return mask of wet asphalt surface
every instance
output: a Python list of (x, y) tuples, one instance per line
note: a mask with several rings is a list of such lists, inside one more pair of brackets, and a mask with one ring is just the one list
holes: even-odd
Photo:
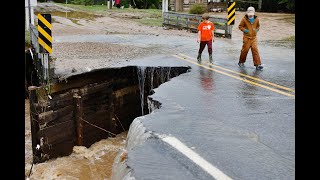
[[(145, 47), (153, 47), (158, 49), (157, 54), (116, 65), (121, 66), (133, 65), (140, 66), (191, 66), (190, 72), (178, 76), (154, 89), (155, 93), (149, 97), (161, 103), (161, 108), (154, 110), (151, 114), (136, 118), (141, 121), (147, 132), (160, 135), (175, 137), (197, 154), (232, 179), (283, 179), (295, 179), (295, 100), (294, 96), (295, 82), (295, 48), (275, 42), (259, 42), (258, 46), (264, 70), (260, 71), (254, 68), (250, 50), (244, 68), (240, 68), (237, 64), (240, 53), (242, 42), (228, 39), (217, 38), (213, 44), (213, 65), (208, 65), (208, 58), (207, 47), (203, 52), (201, 65), (196, 62), (198, 47), (196, 40), (196, 33), (194, 39), (187, 37), (175, 37), (139, 35), (133, 35), (89, 35), (56, 37), (57, 42), (107, 42)], [(131, 169), (131, 175), (137, 179), (215, 179), (211, 174), (188, 157), (167, 143), (163, 141), (161, 137), (154, 135), (141, 144), (130, 149), (126, 163)]]

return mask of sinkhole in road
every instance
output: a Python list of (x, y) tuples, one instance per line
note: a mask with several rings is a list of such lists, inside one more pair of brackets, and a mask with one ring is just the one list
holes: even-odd
[(161, 103), (147, 97), (155, 92), (153, 90), (170, 79), (188, 71), (191, 67), (158, 67), (136, 66), (128, 66), (126, 67), (97, 69), (89, 72), (73, 75), (62, 81), (57, 81), (50, 86), (50, 97), (45, 92), (44, 87), (27, 85), (29, 94), (31, 117), (30, 115), (32, 140), (33, 160), (35, 163), (58, 157), (70, 155), (74, 146), (84, 146), (88, 148), (94, 143), (109, 137), (113, 137), (122, 132), (127, 131), (135, 118), (141, 116), (148, 114), (154, 110), (160, 108)]

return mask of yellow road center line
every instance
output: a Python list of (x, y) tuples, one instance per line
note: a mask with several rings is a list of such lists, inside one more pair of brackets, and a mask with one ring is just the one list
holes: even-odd
[[(258, 81), (262, 82), (281, 89), (286, 90), (290, 92), (295, 92), (295, 90), (279, 85), (273, 83), (257, 78), (241, 73), (227, 69), (213, 64), (209, 64), (214, 67), (222, 69), (226, 71), (241, 75), (242, 76)], [(180, 53), (179, 55), (186, 57), (190, 59), (194, 59), (195, 61), (195, 58), (185, 55)]]
[(247, 83), (261, 87), (272, 91), (275, 92), (291, 97), (295, 97), (296, 96), (291, 94), (272, 88), (271, 88), (267, 86), (257, 83), (256, 83), (252, 81), (232, 75), (219, 70), (202, 65), (190, 60), (180, 57), (176, 55), (171, 55), (179, 59), (190, 62), (191, 63), (204, 68), (217, 72), (221, 74), (223, 74), (230, 77), (240, 80)]

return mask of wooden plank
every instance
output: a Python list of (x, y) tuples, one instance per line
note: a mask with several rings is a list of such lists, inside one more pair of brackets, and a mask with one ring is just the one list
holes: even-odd
[(37, 144), (40, 144), (40, 139), (38, 135), (36, 134), (38, 133), (40, 128), (39, 125), (39, 117), (36, 111), (34, 104), (38, 102), (37, 95), (36, 90), (37, 92), (37, 87), (33, 86), (28, 87), (28, 89), (30, 92), (30, 98), (29, 96), (30, 102), (30, 117), (31, 135), (32, 144), (33, 160), (36, 164), (37, 162), (41, 156), (41, 152), (39, 152), (36, 148)]
[[(83, 101), (83, 105), (86, 106), (88, 106), (94, 104), (105, 104), (108, 99), (109, 95), (106, 93), (100, 92), (102, 93), (98, 93), (85, 96), (82, 96)], [(111, 92), (110, 93), (111, 95)]]
[(83, 144), (83, 124), (84, 122), (82, 121), (83, 117), (83, 109), (81, 96), (74, 96), (75, 104), (75, 113), (76, 129), (76, 135), (77, 139), (76, 144), (80, 146), (84, 145)]
[(109, 119), (110, 112), (105, 110), (100, 110), (98, 111), (97, 111), (93, 114), (83, 114), (83, 119), (89, 122), (89, 123), (93, 123), (93, 124), (97, 122), (104, 122), (104, 121)]
[(95, 105), (83, 107), (83, 113), (86, 115), (92, 114), (97, 112), (100, 111), (104, 111), (102, 110), (109, 112), (111, 111), (111, 104), (103, 104), (99, 106), (95, 106)]
[(50, 107), (53, 109), (51, 110), (56, 110), (62, 108), (73, 104), (73, 98), (71, 98), (73, 97), (69, 98), (59, 101), (50, 101)]
[(40, 128), (43, 129), (48, 127), (53, 126), (57, 124), (58, 124), (68, 121), (73, 121), (74, 119), (74, 111), (70, 112), (70, 113), (66, 115), (56, 119), (56, 120), (43, 124), (42, 124)]
[(67, 91), (64, 93), (59, 92), (61, 93), (53, 93), (51, 94), (52, 100), (50, 101), (59, 101), (65, 99), (72, 98), (74, 92), (71, 91)]
[(136, 85), (128, 87), (113, 91), (113, 93), (116, 99), (117, 98), (118, 98), (128, 94), (133, 94), (137, 91), (141, 91), (139, 89), (139, 85)]
[(55, 144), (46, 144), (41, 147), (42, 150), (44, 154), (43, 161), (54, 158), (65, 156), (67, 156), (71, 154), (75, 145), (75, 140), (73, 139), (69, 139)]
[(97, 83), (88, 85), (82, 88), (81, 88), (79, 92), (80, 92), (81, 96), (83, 96), (99, 92), (110, 91), (111, 88), (112, 90), (112, 82), (104, 82), (99, 84)]
[(67, 106), (66, 106), (60, 109), (53, 111), (54, 110), (49, 111), (39, 114), (39, 123), (42, 125), (46, 123), (48, 123), (62, 117), (73, 113), (74, 107), (73, 105), (69, 105)]
[(46, 144), (52, 144), (56, 141), (60, 141), (63, 139), (67, 139), (67, 138), (75, 136), (75, 127), (73, 119), (72, 121), (68, 121), (45, 128), (41, 130), (40, 129), (38, 134), (39, 138), (41, 138), (43, 137)]
[(52, 93), (66, 90), (71, 89), (80, 88), (89, 84), (98, 83), (109, 81), (112, 85), (112, 80), (117, 79), (121, 79), (122, 77), (126, 77), (124, 73), (121, 72), (123, 72), (131, 69), (135, 67), (131, 66), (128, 66), (130, 67), (111, 68), (113, 69), (108, 68), (96, 69), (89, 72), (84, 73), (75, 75), (68, 77), (65, 80), (67, 81), (53, 84), (51, 84), (51, 91)]

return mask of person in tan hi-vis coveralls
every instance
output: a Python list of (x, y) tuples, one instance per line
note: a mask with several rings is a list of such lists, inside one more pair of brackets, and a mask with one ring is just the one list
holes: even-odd
[(258, 51), (257, 40), (257, 34), (259, 30), (260, 26), (259, 20), (257, 16), (255, 15), (255, 11), (254, 7), (248, 7), (246, 14), (242, 19), (239, 25), (239, 29), (244, 32), (243, 33), (243, 43), (241, 52), (238, 65), (243, 68), (249, 49), (251, 48), (254, 66), (256, 66), (256, 69), (260, 70), (264, 67), (261, 64), (260, 56)]

